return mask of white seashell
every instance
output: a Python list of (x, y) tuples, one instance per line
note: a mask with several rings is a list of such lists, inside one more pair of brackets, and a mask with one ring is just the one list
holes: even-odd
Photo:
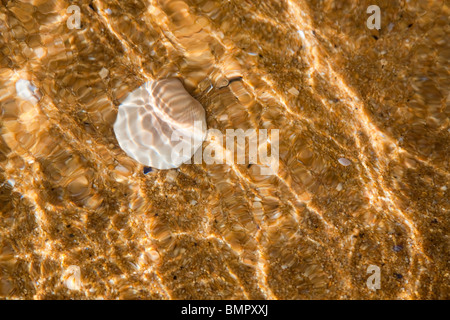
[(159, 169), (177, 168), (184, 163), (189, 162), (206, 137), (206, 121), (205, 112), (201, 104), (186, 91), (180, 80), (173, 78), (168, 79), (149, 81), (131, 93), (127, 97), (119, 107), (118, 114), (114, 127), (116, 137), (121, 148), (131, 157), (144, 165)]
[(339, 158), (338, 161), (341, 165), (346, 166), (347, 166), (351, 165), (351, 161), (345, 158)]

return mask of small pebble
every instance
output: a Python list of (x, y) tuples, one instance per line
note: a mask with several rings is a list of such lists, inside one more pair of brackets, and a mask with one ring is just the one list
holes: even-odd
[(129, 173), (129, 170), (125, 167), (121, 165), (119, 165), (115, 167), (115, 171), (116, 170), (121, 173), (125, 173), (123, 174)]
[(293, 95), (296, 96), (300, 95), (299, 94), (299, 91), (294, 87), (293, 87), (289, 89), (288, 92)]
[(339, 158), (338, 161), (341, 165), (346, 166), (347, 166), (351, 165), (351, 161), (345, 158)]
[(394, 23), (390, 23), (388, 26), (388, 32), (391, 32), (394, 26)]
[(166, 175), (166, 181), (169, 182), (174, 182), (178, 174), (179, 173), (175, 170), (169, 170)]
[(144, 167), (143, 171), (144, 173), (145, 174), (146, 174), (152, 171), (152, 168), (150, 167)]
[(99, 75), (100, 75), (102, 79), (106, 78), (109, 73), (109, 70), (105, 68), (102, 68), (100, 72), (99, 71)]
[(399, 251), (403, 250), (403, 246), (401, 245), (394, 245), (393, 249), (395, 253), (396, 252), (401, 252)]
[(36, 104), (39, 99), (39, 98), (36, 93), (37, 93), (37, 88), (28, 80), (24, 79), (20, 79), (15, 83), (16, 93), (17, 91), (17, 96), (24, 100), (28, 100), (34, 104)]
[(42, 47), (38, 47), (34, 49), (34, 51), (36, 55), (39, 59), (43, 57), (45, 53), (45, 51)]

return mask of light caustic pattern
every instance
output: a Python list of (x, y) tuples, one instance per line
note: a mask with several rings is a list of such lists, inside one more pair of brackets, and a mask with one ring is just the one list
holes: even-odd
[[(0, 112), (0, 297), (42, 298), (248, 299), (371, 298), (448, 298), (448, 152), (448, 110), (449, 96), (445, 65), (449, 49), (441, 31), (450, 8), (438, 1), (381, 8), (384, 21), (396, 21), (382, 32), (365, 28), (367, 4), (332, 0), (320, 5), (312, 1), (163, 1), (49, 1), (32, 0), (11, 2), (0, 8)], [(178, 169), (143, 174), (143, 168), (121, 150), (112, 130), (119, 104), (131, 92), (147, 81), (167, 77), (181, 77), (187, 90), (205, 106), (208, 126), (225, 133), (227, 129), (279, 129), (280, 167), (276, 176), (259, 176), (259, 166), (243, 164), (185, 165)], [(374, 291), (366, 287), (367, 269), (371, 264), (381, 268), (381, 289)], [(67, 29), (68, 5), (78, 5), (81, 10), (81, 29)], [(396, 16), (405, 11), (403, 20)]]

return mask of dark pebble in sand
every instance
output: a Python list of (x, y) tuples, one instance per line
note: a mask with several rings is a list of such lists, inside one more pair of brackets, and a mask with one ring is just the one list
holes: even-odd
[(394, 275), (397, 279), (401, 279), (404, 277), (400, 274), (396, 273), (394, 273)]
[(395, 245), (393, 248), (394, 252), (401, 252), (399, 251), (403, 250), (403, 246), (401, 245)]
[(144, 167), (144, 171), (143, 169), (144, 174), (146, 174), (152, 171), (152, 168), (150, 167)]

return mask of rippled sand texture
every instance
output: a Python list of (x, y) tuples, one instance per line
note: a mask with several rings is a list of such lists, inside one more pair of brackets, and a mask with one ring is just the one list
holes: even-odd
[[(253, 0), (186, 0), (70, 1), (81, 6), (81, 30), (66, 28), (68, 1), (0, 1), (0, 104), (1, 108), (0, 177), (0, 294), (1, 298), (210, 299), (388, 299), (449, 299), (449, 102), (449, 5), (444, 1), (377, 1), (382, 13), (382, 30), (368, 30), (366, 9), (373, 1)], [(222, 130), (255, 128), (280, 129), (280, 169), (277, 176), (259, 176), (257, 165), (184, 165), (178, 170), (156, 171), (143, 175), (143, 168), (121, 150), (112, 131), (118, 106), (127, 94), (148, 80), (179, 75), (188, 91), (206, 108), (208, 127)], [(29, 80), (37, 88), (35, 100), (27, 101), (17, 95), (15, 85), (19, 79)], [(373, 292), (366, 287), (369, 264), (381, 267), (381, 289)], [(338, 159), (346, 158), (352, 163), (344, 167)]]

